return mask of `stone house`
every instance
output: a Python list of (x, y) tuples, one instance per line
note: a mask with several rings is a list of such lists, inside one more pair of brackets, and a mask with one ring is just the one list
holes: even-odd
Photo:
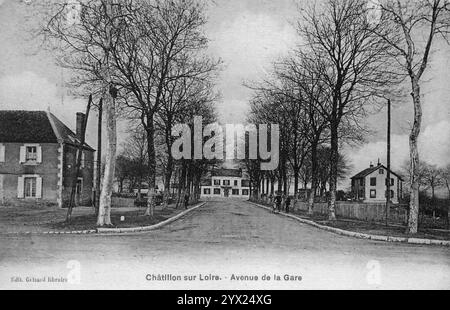
[[(52, 204), (62, 208), (67, 206), (70, 199), (72, 182), (76, 172), (76, 157), (85, 115), (78, 112), (76, 134), (50, 112), (40, 111), (0, 111), (0, 204), (30, 203), (35, 204)], [(76, 204), (85, 206), (92, 205), (94, 169), (94, 150), (86, 143), (83, 148), (81, 169), (76, 188)]]

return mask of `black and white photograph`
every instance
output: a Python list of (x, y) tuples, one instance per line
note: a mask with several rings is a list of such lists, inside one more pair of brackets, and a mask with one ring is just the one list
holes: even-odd
[[(270, 291), (347, 290), (450, 290), (450, 0), (0, 0), (0, 290), (137, 290), (182, 292), (170, 303), (208, 308), (218, 305), (269, 305), (276, 302)], [(257, 291), (265, 293), (197, 297), (188, 291)]]

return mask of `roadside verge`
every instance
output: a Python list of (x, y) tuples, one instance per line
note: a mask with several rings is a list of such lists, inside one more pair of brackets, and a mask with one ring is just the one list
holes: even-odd
[(130, 228), (97, 228), (96, 232), (99, 234), (115, 234), (130, 233), (143, 232), (155, 230), (159, 229), (178, 220), (183, 217), (192, 212), (204, 206), (207, 202), (203, 202), (175, 216), (157, 224), (149, 226)]
[[(427, 239), (417, 238), (395, 237), (391, 236), (375, 235), (357, 232), (350, 231), (328, 226), (319, 224), (313, 221), (301, 218), (297, 216), (290, 214), (282, 213), (278, 213), (279, 215), (293, 219), (300, 222), (317, 228), (323, 230), (327, 231), (344, 236), (377, 241), (404, 243), (420, 245), (431, 245), (446, 246), (450, 246), (450, 241), (443, 240)], [(272, 212), (272, 209), (268, 207), (249, 201), (247, 202), (259, 208), (261, 208)]]
[(159, 229), (176, 221), (180, 219), (190, 213), (204, 206), (208, 202), (202, 202), (185, 211), (165, 220), (154, 225), (148, 226), (137, 227), (127, 228), (99, 228), (87, 230), (78, 230), (68, 231), (58, 230), (35, 232), (34, 231), (28, 232), (4, 232), (0, 233), (0, 235), (99, 235), (118, 234), (133, 233), (151, 231)]

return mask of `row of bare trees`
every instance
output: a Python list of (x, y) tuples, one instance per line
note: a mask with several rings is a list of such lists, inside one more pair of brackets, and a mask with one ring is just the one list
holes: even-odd
[[(364, 117), (392, 97), (401, 94), (404, 89), (410, 88), (414, 110), (414, 120), (410, 136), (410, 187), (411, 197), (408, 233), (418, 233), (419, 187), (418, 175), (419, 157), (417, 146), (422, 120), (422, 100), (420, 89), (424, 73), (428, 67), (435, 40), (447, 37), (450, 21), (449, 2), (444, 0), (392, 1), (381, 1), (375, 6), (364, 0), (325, 0), (315, 2), (302, 10), (297, 28), (301, 43), (289, 56), (276, 63), (271, 75), (263, 82), (250, 85), (256, 92), (252, 102), (252, 111), (249, 121), (256, 122), (263, 120), (282, 125), (280, 145), (285, 158), (280, 158), (280, 173), (285, 174), (285, 163), (290, 162), (295, 180), (295, 188), (298, 188), (298, 174), (306, 159), (310, 158), (311, 193), (309, 202), (311, 213), (314, 205), (314, 196), (318, 173), (318, 166), (330, 164), (329, 182), (330, 186), (329, 219), (335, 220), (336, 195), (339, 176), (339, 159), (341, 146), (348, 141), (362, 141), (366, 129), (360, 124)], [(331, 150), (327, 162), (317, 161), (318, 150), (325, 144)]]
[[(160, 143), (164, 151), (166, 189), (165, 196), (167, 201), (170, 188), (170, 182), (175, 164), (170, 152), (173, 141), (171, 134), (174, 124), (188, 122), (193, 115), (206, 115), (214, 119), (213, 102), (216, 98), (213, 88), (214, 78), (220, 64), (205, 53), (208, 43), (203, 30), (207, 21), (205, 15), (205, 3), (195, 0), (175, 0), (171, 1), (153, 0), (144, 1), (126, 0), (85, 0), (79, 2), (74, 6), (63, 1), (46, 5), (47, 22), (42, 29), (61, 66), (71, 69), (73, 76), (71, 85), (81, 94), (91, 94), (104, 100), (107, 135), (105, 158), (105, 169), (101, 191), (98, 221), (99, 226), (110, 225), (111, 197), (115, 178), (117, 145), (116, 121), (119, 116), (131, 119), (136, 127), (142, 128), (145, 134), (146, 181), (149, 187), (147, 215), (153, 216), (155, 205), (157, 166), (157, 148)], [(181, 170), (192, 172), (185, 164)]]

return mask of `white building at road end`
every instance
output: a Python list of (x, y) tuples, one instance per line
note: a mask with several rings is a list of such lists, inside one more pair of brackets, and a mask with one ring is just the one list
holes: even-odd
[(244, 178), (244, 174), (242, 169), (220, 169), (216, 170), (213, 170), (207, 179), (203, 180), (201, 188), (201, 198), (210, 199), (218, 198), (231, 199), (237, 199), (248, 200), (250, 197), (250, 181)]

